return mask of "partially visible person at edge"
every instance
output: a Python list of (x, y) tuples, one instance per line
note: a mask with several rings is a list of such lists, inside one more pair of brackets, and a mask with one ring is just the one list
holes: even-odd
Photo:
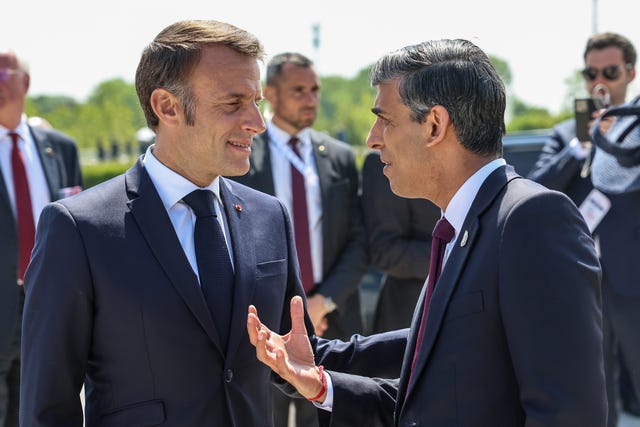
[[(284, 52), (274, 56), (267, 65), (264, 95), (270, 107), (271, 116), (265, 133), (256, 136), (250, 158), (251, 165), (248, 174), (233, 178), (239, 182), (279, 198), (285, 205), (293, 220), (297, 248), (307, 299), (307, 306), (317, 334), (324, 337), (346, 339), (353, 334), (363, 332), (359, 287), (360, 282), (368, 267), (359, 191), (360, 185), (354, 152), (349, 145), (312, 128), (317, 116), (321, 86), (312, 61), (300, 53)], [(291, 402), (295, 407), (295, 418), (297, 427), (312, 427), (317, 425), (317, 410), (312, 404), (301, 399), (291, 399), (278, 391), (275, 395), (275, 427), (287, 427)], [(304, 189), (297, 193), (295, 174), (304, 180)], [(297, 195), (305, 206), (298, 213)]]
[[(625, 384), (629, 385), (628, 391), (623, 397), (624, 406), (629, 409), (639, 411), (637, 398), (640, 394), (640, 335), (635, 328), (640, 322), (640, 265), (629, 254), (640, 251), (640, 236), (636, 232), (640, 224), (638, 213), (640, 197), (637, 192), (621, 194), (605, 194), (594, 188), (592, 181), (591, 165), (595, 152), (595, 147), (590, 140), (578, 141), (576, 134), (576, 120), (571, 118), (555, 126), (530, 174), (530, 178), (552, 189), (564, 192), (583, 210), (590, 206), (603, 207), (589, 225), (595, 241), (603, 272), (602, 288), (603, 293), (604, 343), (605, 368), (609, 410), (608, 427), (616, 427), (620, 409), (619, 400), (621, 363), (625, 363)], [(611, 107), (625, 103), (629, 86), (636, 76), (636, 51), (632, 43), (620, 34), (606, 32), (593, 35), (587, 41), (583, 56), (585, 67), (582, 72), (588, 93), (601, 91), (608, 94)], [(610, 209), (604, 208), (609, 203)]]
[(0, 370), (0, 427), (17, 427), (19, 401), (21, 328), (24, 297), (23, 279), (33, 245), (36, 224), (43, 208), (47, 203), (79, 192), (83, 187), (77, 144), (72, 138), (54, 129), (46, 122), (46, 126), (38, 126), (33, 117), (28, 119), (25, 113), (25, 102), (31, 80), (28, 63), (13, 51), (0, 51)]
[[(418, 302), (407, 341), (362, 349), (357, 336), (349, 343), (332, 341), (322, 344), (347, 366), (352, 357), (376, 360), (381, 363), (394, 362), (389, 352), (406, 349), (400, 378), (393, 380), (347, 374), (311, 352), (302, 319), (302, 300), (292, 299), (292, 331), (282, 337), (259, 320), (259, 309), (249, 307), (247, 326), (257, 357), (324, 410), (322, 425), (343, 426), (490, 426), (601, 427), (607, 422), (603, 367), (600, 286), (600, 267), (589, 230), (574, 203), (565, 195), (521, 177), (501, 158), (506, 96), (502, 81), (485, 53), (468, 40), (436, 40), (402, 48), (383, 56), (372, 68), (371, 83), (378, 91), (372, 111), (377, 116), (367, 139), (368, 147), (378, 150), (393, 192), (401, 196), (432, 200), (443, 212), (434, 230), (436, 245), (432, 246), (444, 257), (431, 265), (430, 277)], [(373, 342), (385, 342), (386, 334), (373, 336)]]
[(373, 150), (366, 155), (362, 168), (362, 202), (369, 254), (371, 265), (382, 274), (381, 286), (373, 316), (371, 333), (376, 333), (410, 327), (413, 310), (417, 302), (429, 268), (430, 249), (432, 240), (431, 232), (440, 216), (440, 209), (431, 202), (424, 199), (409, 199), (395, 195), (390, 189), (388, 179), (384, 176), (379, 151)]

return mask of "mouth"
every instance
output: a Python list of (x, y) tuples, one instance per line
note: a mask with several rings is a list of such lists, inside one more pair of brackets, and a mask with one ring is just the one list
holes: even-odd
[(247, 151), (251, 152), (252, 139), (248, 139), (250, 140), (240, 141), (227, 141), (228, 144), (236, 148)]

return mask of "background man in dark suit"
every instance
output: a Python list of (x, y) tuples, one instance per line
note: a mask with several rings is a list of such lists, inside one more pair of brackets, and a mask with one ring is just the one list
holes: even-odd
[[(69, 137), (51, 129), (29, 126), (24, 110), (25, 99), (30, 85), (30, 76), (27, 64), (13, 52), (0, 52), (0, 427), (18, 426), (19, 381), (20, 377), (20, 345), (22, 310), (24, 298), (23, 276), (32, 249), (36, 223), (43, 207), (47, 203), (80, 191), (82, 183), (76, 143)], [(20, 178), (12, 160), (12, 155), (24, 165), (25, 181)], [(26, 218), (27, 224), (18, 227), (19, 218)], [(23, 202), (28, 203), (22, 211)], [(20, 216), (19, 212), (25, 212), (25, 216)], [(14, 137), (16, 144), (14, 152)]]
[[(180, 21), (165, 28), (144, 50), (136, 74), (136, 89), (149, 126), (156, 134), (156, 141), (128, 172), (71, 198), (47, 205), (41, 216), (32, 262), (27, 272), (20, 416), (22, 426), (83, 426), (83, 416), (79, 392), (85, 383), (85, 426), (157, 425), (182, 427), (271, 425), (272, 411), (271, 370), (258, 362), (245, 330), (245, 309), (250, 303), (259, 306), (267, 324), (276, 330), (289, 328), (289, 300), (296, 295), (303, 296), (290, 224), (284, 205), (275, 198), (221, 177), (247, 173), (253, 136), (266, 128), (257, 105), (262, 96), (259, 64), (264, 50), (257, 37), (232, 25), (214, 21)], [(199, 250), (211, 241), (200, 236), (211, 231), (220, 244), (208, 251)], [(192, 199), (201, 195), (209, 198), (199, 205)], [(203, 257), (216, 255), (215, 259), (203, 263)]]
[[(538, 160), (529, 175), (530, 178), (552, 189), (564, 192), (579, 206), (596, 197), (608, 200), (611, 209), (601, 211), (594, 222), (590, 224), (602, 266), (603, 309), (605, 340), (605, 366), (609, 406), (608, 427), (616, 427), (619, 409), (618, 400), (620, 360), (625, 361), (631, 382), (640, 385), (640, 334), (636, 331), (640, 309), (640, 265), (630, 254), (640, 251), (640, 235), (637, 231), (640, 226), (640, 217), (638, 209), (639, 196), (637, 191), (620, 194), (605, 194), (593, 188), (591, 165), (596, 150), (591, 141), (579, 141), (576, 136), (576, 120), (572, 118), (556, 126), (552, 134), (545, 144)], [(587, 42), (584, 53), (585, 68), (582, 72), (589, 94), (599, 85), (606, 87), (609, 94), (611, 107), (623, 104), (627, 96), (628, 87), (635, 77), (636, 49), (626, 37), (613, 33), (601, 33), (592, 36)], [(635, 396), (631, 392), (627, 399), (631, 399)]]
[[(317, 334), (331, 338), (346, 338), (353, 334), (362, 332), (359, 285), (368, 265), (359, 196), (359, 177), (353, 151), (349, 145), (311, 128), (316, 118), (319, 99), (320, 83), (311, 61), (299, 53), (280, 53), (268, 62), (264, 93), (273, 113), (265, 133), (256, 137), (250, 158), (251, 166), (248, 174), (234, 178), (239, 182), (279, 198), (288, 208), (296, 229), (296, 241), (307, 298), (307, 306)], [(296, 426), (311, 427), (317, 423), (316, 409), (305, 400), (296, 399)], [(287, 427), (289, 398), (276, 392), (275, 399), (276, 426)], [(307, 211), (307, 219), (302, 218), (297, 221), (294, 174), (304, 176), (303, 202)], [(310, 255), (309, 274), (305, 277), (305, 252)], [(292, 137), (296, 137), (298, 141), (296, 148), (288, 144)], [(298, 230), (303, 222), (307, 230)], [(309, 236), (301, 239), (303, 232)]]
[[(401, 375), (394, 381), (331, 372), (326, 376), (314, 363), (298, 309), (294, 313), (292, 334), (283, 341), (259, 322), (255, 308), (249, 308), (248, 329), (258, 357), (307, 397), (319, 395), (317, 403), (329, 411), (331, 425), (402, 426), (492, 426), (601, 427), (606, 422), (600, 302), (600, 270), (593, 243), (582, 216), (568, 197), (518, 176), (501, 158), (505, 103), (505, 88), (485, 52), (466, 40), (438, 40), (407, 47), (385, 55), (372, 67), (371, 82), (378, 89), (373, 112), (377, 115), (367, 141), (370, 148), (378, 149), (393, 192), (401, 196), (427, 198), (442, 209), (450, 240), (443, 249), (445, 262), (439, 276), (433, 269), (435, 288), (426, 285), (416, 309), (408, 338)], [(328, 343), (347, 360), (354, 356), (386, 361), (388, 349), (370, 352), (358, 346), (358, 336), (349, 343)], [(323, 352), (316, 349), (318, 363), (323, 363)]]
[(370, 332), (375, 333), (410, 327), (412, 314), (428, 273), (431, 242), (431, 233), (440, 215), (440, 209), (431, 202), (423, 199), (410, 199), (397, 196), (391, 191), (388, 180), (383, 173), (383, 166), (378, 150), (372, 150), (365, 158), (362, 169), (362, 202), (369, 255), (372, 266), (383, 273), (380, 292), (377, 301)]

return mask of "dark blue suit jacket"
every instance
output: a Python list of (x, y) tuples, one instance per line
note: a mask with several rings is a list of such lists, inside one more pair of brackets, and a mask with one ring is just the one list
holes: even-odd
[[(17, 227), (3, 176), (0, 172), (0, 354), (5, 351), (13, 334), (18, 316), (18, 301), (17, 282), (18, 260), (18, 242)], [(61, 197), (60, 190), (67, 187), (82, 186), (82, 180), (77, 147), (75, 141), (60, 132), (37, 127), (29, 127), (34, 142), (41, 161), (48, 186), (48, 190), (51, 200), (56, 200)]]
[[(416, 309), (399, 380), (382, 380), (331, 372), (335, 395), (330, 425), (474, 427), (516, 426), (539, 427), (601, 427), (605, 425), (606, 407), (602, 354), (600, 268), (589, 232), (574, 204), (564, 195), (519, 177), (510, 167), (500, 167), (489, 176), (477, 194), (438, 282), (429, 309), (425, 335), (411, 383), (408, 378), (422, 309)], [(372, 359), (387, 360), (383, 351), (367, 353)], [(364, 352), (349, 348), (363, 358)], [(417, 307), (422, 308), (423, 293)]]
[[(322, 204), (323, 264), (323, 281), (313, 291), (332, 298), (338, 306), (338, 310), (328, 315), (329, 329), (325, 335), (334, 338), (347, 338), (353, 334), (362, 332), (362, 323), (359, 292), (359, 284), (368, 266), (368, 260), (359, 194), (359, 176), (352, 148), (345, 143), (320, 132), (311, 129), (310, 132), (314, 156), (320, 184)], [(274, 196), (275, 191), (269, 144), (268, 131), (254, 137), (250, 159), (251, 165), (248, 174), (232, 178), (250, 187)]]
[[(272, 404), (269, 368), (258, 361), (246, 331), (247, 308), (251, 303), (259, 309), (261, 321), (274, 330), (290, 330), (289, 300), (295, 295), (303, 295), (288, 216), (283, 205), (275, 198), (221, 178), (221, 196), (227, 216), (235, 259), (235, 292), (233, 298), (232, 324), (227, 352), (222, 351), (217, 330), (199, 288), (198, 281), (185, 256), (163, 204), (141, 161), (126, 173), (71, 198), (47, 206), (41, 216), (33, 258), (26, 277), (20, 423), (30, 426), (83, 426), (79, 393), (84, 381), (86, 392), (86, 426), (142, 426), (157, 425), (183, 427), (222, 426), (272, 426)], [(308, 331), (314, 331), (308, 319)]]

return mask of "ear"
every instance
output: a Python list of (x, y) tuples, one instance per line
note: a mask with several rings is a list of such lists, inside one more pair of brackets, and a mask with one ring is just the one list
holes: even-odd
[(445, 139), (450, 125), (450, 117), (448, 112), (442, 105), (437, 105), (433, 107), (425, 117), (425, 120), (423, 124), (425, 135), (428, 145), (435, 145)]
[(628, 83), (629, 83), (635, 79), (636, 75), (636, 68), (634, 67), (632, 68), (631, 68), (629, 72), (629, 76)]
[(30, 85), (30, 74), (28, 73), (24, 73), (23, 77), (24, 89), (24, 93), (26, 93), (29, 91)]
[(180, 123), (182, 115), (182, 108), (176, 97), (169, 91), (163, 88), (157, 88), (152, 93), (150, 99), (150, 105), (161, 123), (170, 126), (174, 126)]
[(266, 99), (269, 104), (274, 105), (277, 100), (277, 91), (275, 87), (271, 85), (267, 85), (264, 87), (263, 94), (264, 98)]

